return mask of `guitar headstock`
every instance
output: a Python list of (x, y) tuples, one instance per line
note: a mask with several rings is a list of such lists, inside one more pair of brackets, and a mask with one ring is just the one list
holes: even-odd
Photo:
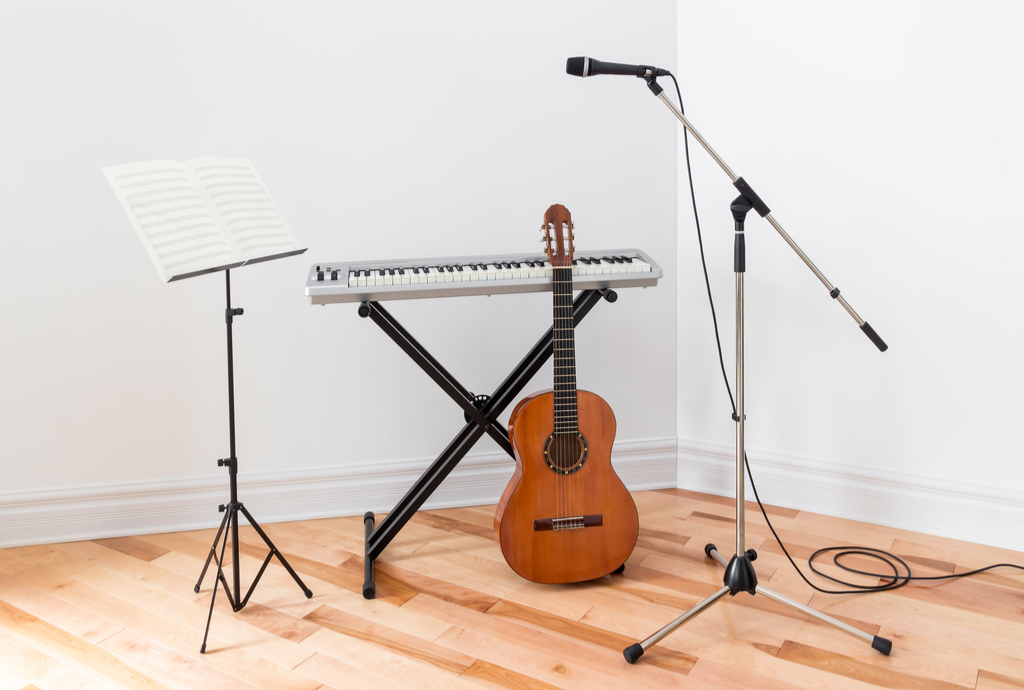
[(544, 215), (544, 223), (541, 229), (545, 236), (546, 248), (548, 260), (553, 267), (572, 267), (574, 248), (573, 244), (574, 236), (571, 215), (567, 208), (559, 204), (554, 204), (548, 208)]

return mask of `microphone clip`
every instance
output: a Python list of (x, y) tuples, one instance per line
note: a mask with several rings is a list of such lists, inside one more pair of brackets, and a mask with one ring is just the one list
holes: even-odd
[(663, 90), (657, 82), (657, 69), (652, 67), (645, 67), (645, 73), (641, 76), (646, 82), (648, 87), (656, 97), (660, 96), (662, 94)]

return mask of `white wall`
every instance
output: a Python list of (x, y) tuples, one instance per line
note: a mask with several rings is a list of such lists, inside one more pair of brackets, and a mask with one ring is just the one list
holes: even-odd
[[(1024, 46), (1018, 33), (1024, 17), (1021, 3), (967, 2), (687, 2), (679, 4), (679, 73), (690, 120), (733, 169), (753, 185), (791, 236), (891, 347), (881, 355), (769, 224), (752, 213), (748, 219), (747, 366), (748, 450), (764, 501), (1024, 549), (1024, 455), (1020, 442), (1022, 399), (1020, 260), (1023, 248), (1020, 202), (1024, 143), (1019, 120), (1024, 98)], [(733, 425), (718, 366), (680, 156), (679, 327), (679, 485), (731, 494)], [(691, 140), (697, 197), (731, 380), (734, 360), (732, 222), (726, 207), (736, 194), (722, 170)]]
[[(462, 413), (375, 325), (356, 316), (356, 305), (310, 307), (301, 291), (311, 262), (539, 251), (537, 228), (548, 205), (563, 202), (574, 214), (579, 248), (641, 247), (663, 264), (667, 277), (657, 289), (622, 290), (617, 304), (599, 304), (578, 330), (580, 384), (604, 395), (618, 415), (618, 437), (634, 486), (671, 486), (675, 479), (676, 128), (652, 104), (642, 83), (631, 79), (577, 80), (564, 74), (565, 58), (590, 51), (623, 59), (675, 64), (675, 4), (650, 4), (639, 14), (631, 3), (298, 3), (0, 4), (0, 222), (4, 239), (0, 262), (0, 418), (0, 540), (6, 544), (214, 524), (216, 503), (226, 500), (227, 475), (213, 461), (228, 455), (222, 273), (163, 285), (101, 172), (101, 166), (157, 158), (187, 159), (205, 154), (251, 158), (308, 254), (231, 272), (234, 301), (246, 314), (235, 321), (238, 444), (244, 500), (263, 520), (386, 509), (462, 426)], [(477, 393), (489, 393), (550, 325), (550, 296), (515, 295), (396, 303), (387, 306), (459, 380)], [(510, 474), (512, 463), (485, 439), (444, 501), (494, 501)], [(548, 366), (526, 390), (551, 386)]]

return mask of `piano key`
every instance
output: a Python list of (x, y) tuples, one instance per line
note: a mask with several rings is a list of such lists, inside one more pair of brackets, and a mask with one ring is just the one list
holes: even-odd
[[(340, 262), (314, 265), (308, 274), (306, 291), (312, 303), (321, 303), (478, 294), (493, 294), (550, 290), (553, 268), (545, 256), (522, 256), (401, 260), (377, 262)], [(662, 270), (641, 251), (630, 250), (575, 252), (572, 270), (575, 289), (611, 288), (656, 285), (662, 274)]]

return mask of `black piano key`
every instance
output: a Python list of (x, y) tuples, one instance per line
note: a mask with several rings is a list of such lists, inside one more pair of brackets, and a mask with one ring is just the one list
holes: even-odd
[(338, 278), (338, 270), (333, 270), (331, 273), (331, 280), (335, 282)]
[(318, 270), (317, 273), (317, 281), (323, 281), (324, 279), (324, 273), (322, 270)]

